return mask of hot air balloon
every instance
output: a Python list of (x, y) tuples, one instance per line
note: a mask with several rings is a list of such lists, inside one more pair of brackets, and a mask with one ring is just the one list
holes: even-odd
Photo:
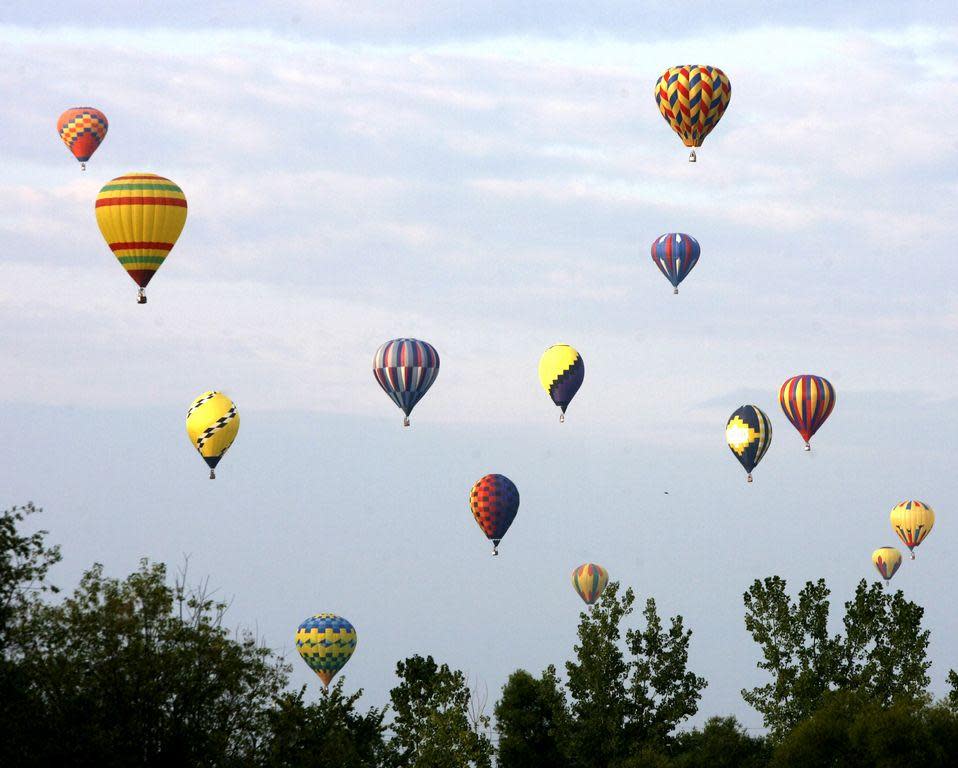
[(346, 664), (354, 652), (357, 644), (357, 633), (349, 621), (344, 618), (331, 613), (319, 613), (305, 620), (298, 628), (296, 635), (296, 647), (302, 658), (321, 680), (327, 690), (332, 679)]
[(920, 545), (932, 530), (935, 520), (935, 514), (931, 507), (921, 501), (909, 500), (902, 502), (893, 508), (890, 514), (891, 525), (903, 543), (908, 547), (911, 559), (915, 559), (914, 549)]
[(572, 583), (575, 590), (587, 605), (593, 605), (602, 594), (608, 582), (608, 572), (601, 566), (591, 563), (582, 564), (572, 572)]
[(815, 375), (798, 375), (790, 378), (784, 382), (780, 389), (779, 398), (783, 412), (805, 441), (804, 450), (810, 451), (809, 441), (830, 415), (835, 405), (836, 395), (834, 388), (825, 378)]
[(215, 479), (215, 468), (222, 457), (232, 444), (238, 432), (240, 420), (235, 404), (224, 394), (216, 391), (208, 391), (196, 398), (190, 406), (186, 420), (187, 432), (191, 442), (210, 468), (210, 479)]
[(181, 189), (169, 179), (146, 173), (130, 173), (112, 180), (101, 189), (96, 199), (95, 208), (97, 222), (104, 238), (120, 263), (139, 287), (137, 303), (146, 304), (145, 288), (176, 242), (184, 226), (187, 215), (187, 201)]
[(108, 130), (108, 122), (106, 116), (100, 111), (92, 107), (75, 107), (67, 110), (60, 115), (57, 121), (57, 127), (60, 137), (81, 165), (81, 170), (85, 170), (87, 162), (92, 156), (104, 139)]
[(875, 550), (872, 555), (872, 561), (875, 566), (885, 581), (889, 581), (895, 574), (901, 565), (902, 559), (900, 552), (895, 548), (886, 546)]
[(747, 482), (752, 483), (752, 470), (758, 465), (770, 446), (772, 435), (772, 427), (767, 415), (755, 405), (743, 405), (729, 417), (726, 428), (727, 445), (747, 472)]
[(519, 505), (519, 493), (513, 482), (503, 475), (495, 474), (488, 474), (475, 483), (470, 492), (470, 508), (478, 524), (485, 534), (493, 543), (493, 555), (498, 555), (498, 545), (516, 517)]
[(409, 427), (409, 416), (415, 406), (427, 392), (438, 376), (440, 361), (437, 351), (429, 343), (409, 338), (398, 338), (384, 343), (375, 353), (373, 363), (373, 373), (380, 386), (393, 401), (405, 414), (403, 425)]
[(654, 241), (651, 247), (652, 259), (665, 277), (669, 280), (673, 287), (674, 294), (678, 294), (678, 286), (696, 265), (700, 255), (700, 246), (696, 239), (684, 233), (669, 233), (661, 236)]
[(584, 363), (578, 352), (567, 344), (558, 344), (550, 347), (544, 352), (539, 362), (539, 376), (541, 385), (561, 410), (559, 421), (564, 422), (566, 409), (584, 381)]
[(687, 147), (693, 148), (689, 157), (689, 162), (696, 162), (695, 147), (700, 147), (706, 137), (715, 127), (724, 113), (730, 101), (731, 89), (728, 77), (718, 68), (705, 65), (687, 65), (668, 68), (657, 80), (654, 91), (656, 102), (662, 115), (670, 126), (679, 136)]

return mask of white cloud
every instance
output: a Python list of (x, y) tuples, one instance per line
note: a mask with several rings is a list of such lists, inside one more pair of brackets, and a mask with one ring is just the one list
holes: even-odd
[[(131, 48), (122, 33), (91, 30), (83, 44), (73, 32), (0, 32), (10, 51), (0, 83), (25, 94), (15, 114), (13, 156), (0, 179), (0, 228), (10, 246), (0, 319), (16, 328), (27, 312), (38, 327), (16, 340), (17, 354), (27, 361), (52, 327), (99, 351), (71, 361), (69, 377), (50, 378), (41, 390), (5, 382), (0, 397), (99, 400), (97, 385), (77, 386), (66, 380), (98, 381), (120, 328), (135, 318), (137, 343), (160, 355), (167, 375), (150, 380), (148, 361), (126, 373), (126, 392), (145, 378), (154, 397), (177, 397), (198, 357), (239, 377), (262, 405), (279, 382), (289, 407), (378, 412), (377, 397), (357, 397), (350, 381), (366, 387), (366, 359), (383, 337), (412, 331), (447, 340), (465, 365), (485, 359), (469, 350), (480, 341), (496, 349), (505, 370), (493, 393), (479, 376), (462, 375), (440, 418), (461, 419), (464, 399), (518, 419), (529, 382), (509, 372), (533, 369), (538, 348), (565, 334), (588, 339), (587, 360), (637, 355), (642, 362), (623, 382), (596, 385), (626, 397), (639, 386), (720, 395), (745, 374), (772, 383), (786, 362), (812, 358), (879, 379), (882, 364), (852, 352), (857, 339), (920, 364), (924, 353), (908, 341), (915, 328), (911, 307), (930, 291), (939, 301), (924, 304), (924, 325), (937, 334), (949, 327), (946, 244), (955, 212), (954, 144), (940, 143), (941, 127), (955, 123), (954, 28), (911, 28), (905, 35), (771, 28), (653, 43), (604, 37), (555, 39), (518, 37), (428, 44), (331, 44), (237, 31), (137, 33), (144, 43)], [(134, 167), (164, 173), (186, 189), (191, 213), (183, 237), (154, 284), (152, 304), (128, 316), (125, 279), (94, 228), (91, 200), (102, 181)], [(733, 78), (733, 103), (694, 167), (657, 113), (650, 93), (655, 74), (683, 51), (703, 51)], [(49, 127), (53, 114), (80, 95), (103, 105), (111, 117), (111, 134), (86, 175), (77, 175)], [(703, 260), (676, 301), (645, 255), (652, 238), (667, 230), (687, 230), (703, 241)], [(704, 340), (692, 374), (670, 380), (678, 349)], [(745, 341), (757, 356), (727, 376), (725, 357)], [(611, 397), (595, 402), (597, 420), (620, 422)], [(78, 64), (51, 83), (46, 73), (65, 56)], [(807, 329), (830, 331), (809, 356)], [(637, 406), (639, 415), (661, 412), (662, 402)], [(306, 385), (302, 366), (316, 371)]]

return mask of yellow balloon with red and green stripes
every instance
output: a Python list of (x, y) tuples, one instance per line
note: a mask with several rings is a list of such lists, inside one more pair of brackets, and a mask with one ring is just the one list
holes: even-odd
[(169, 179), (150, 173), (129, 173), (112, 180), (103, 186), (96, 198), (95, 212), (98, 225), (104, 238), (121, 265), (139, 287), (138, 303), (146, 303), (145, 288), (171, 251), (184, 227), (187, 215), (187, 200), (181, 188)]

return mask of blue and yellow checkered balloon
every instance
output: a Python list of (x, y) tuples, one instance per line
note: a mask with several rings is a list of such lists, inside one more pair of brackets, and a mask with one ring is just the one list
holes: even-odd
[(297, 650), (307, 664), (319, 677), (327, 689), (334, 675), (344, 667), (355, 650), (357, 642), (357, 632), (348, 620), (331, 613), (319, 613), (305, 620), (298, 628), (296, 635)]

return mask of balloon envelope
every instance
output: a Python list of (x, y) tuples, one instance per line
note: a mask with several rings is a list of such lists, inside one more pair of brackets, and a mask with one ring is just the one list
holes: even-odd
[(498, 474), (488, 474), (476, 482), (470, 491), (470, 507), (476, 521), (485, 534), (494, 544), (493, 554), (497, 554), (498, 544), (509, 528), (516, 516), (519, 505), (519, 493), (514, 483), (505, 476)]
[(890, 547), (881, 547), (873, 552), (872, 557), (872, 561), (878, 571), (886, 581), (890, 580), (895, 574), (901, 565), (902, 559), (900, 552), (896, 548)]
[(758, 464), (769, 448), (772, 436), (772, 427), (767, 415), (755, 405), (743, 405), (729, 417), (726, 427), (726, 438), (728, 446), (748, 474), (748, 479), (751, 480), (751, 472)]
[(678, 286), (696, 265), (701, 251), (698, 241), (691, 236), (683, 233), (668, 233), (662, 235), (653, 242), (651, 248), (652, 259), (665, 277), (669, 280), (677, 293)]
[(715, 127), (723, 115), (729, 103), (731, 95), (730, 81), (722, 70), (708, 65), (684, 65), (668, 68), (657, 80), (654, 91), (655, 99), (662, 116), (687, 147), (700, 147), (706, 137)]
[(68, 109), (61, 114), (57, 121), (57, 128), (61, 139), (77, 160), (83, 163), (89, 160), (106, 136), (108, 129), (108, 122), (106, 116), (98, 109), (91, 107), (77, 107)]
[(232, 444), (238, 432), (240, 420), (235, 404), (224, 394), (217, 391), (208, 391), (196, 398), (188, 410), (186, 421), (186, 429), (191, 442), (212, 470), (216, 467), (222, 457)]
[(184, 227), (187, 215), (187, 202), (182, 190), (173, 182), (163, 177), (147, 173), (131, 173), (111, 180), (101, 189), (96, 199), (95, 208), (97, 223), (104, 238), (118, 260), (134, 281), (142, 288), (146, 287), (173, 247)]
[(408, 417), (417, 403), (421, 400), (437, 378), (440, 366), (439, 355), (433, 346), (417, 339), (399, 338), (384, 343), (375, 353), (373, 363), (373, 373), (380, 386), (407, 417), (404, 423), (408, 426)]
[(921, 501), (909, 500), (900, 503), (894, 507), (890, 514), (890, 522), (896, 533), (911, 553), (912, 560), (914, 558), (914, 549), (920, 545), (930, 533), (935, 523), (935, 514), (931, 507)]
[(540, 359), (538, 371), (541, 385), (564, 415), (571, 401), (583, 383), (584, 377), (584, 363), (578, 352), (571, 346), (564, 344), (558, 344), (550, 347), (545, 351)]
[(821, 376), (804, 374), (791, 377), (782, 384), (779, 395), (780, 405), (786, 416), (803, 438), (808, 449), (810, 440), (830, 415), (836, 402), (836, 394), (832, 385)]
[(354, 652), (357, 644), (357, 632), (348, 620), (331, 613), (321, 613), (308, 618), (298, 627), (295, 638), (297, 649), (303, 659), (316, 674), (327, 688), (332, 679), (346, 664)]
[(608, 572), (601, 566), (591, 563), (582, 564), (572, 572), (572, 583), (574, 588), (584, 602), (589, 605), (594, 604), (602, 594), (608, 582)]

